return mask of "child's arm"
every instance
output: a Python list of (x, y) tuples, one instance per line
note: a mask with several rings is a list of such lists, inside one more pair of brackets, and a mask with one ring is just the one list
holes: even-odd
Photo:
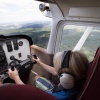
[(10, 69), (8, 69), (8, 74), (10, 78), (14, 80), (16, 84), (24, 84), (21, 80), (18, 73), (17, 69), (14, 67), (14, 71), (13, 71)]
[(52, 74), (56, 76), (57, 74), (57, 73), (54, 67), (44, 64), (46, 63), (41, 62), (41, 61), (37, 56), (37, 59), (32, 58), (33, 62), (35, 60), (41, 67), (42, 65), (42, 69), (43, 68)]

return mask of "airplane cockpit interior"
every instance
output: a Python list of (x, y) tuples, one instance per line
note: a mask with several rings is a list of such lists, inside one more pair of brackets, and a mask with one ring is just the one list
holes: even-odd
[[(77, 95), (77, 97), (72, 97), (65, 100), (96, 100), (100, 100), (100, 94), (99, 96), (100, 86), (100, 31), (100, 0), (0, 0), (0, 83), (6, 84), (8, 83), (12, 83), (12, 85), (0, 86), (0, 99), (3, 98), (2, 100), (7, 100), (7, 98), (10, 100), (38, 100), (43, 99), (54, 100), (58, 100), (58, 99), (35, 87), (35, 83), (33, 79), (34, 79), (36, 75), (41, 76), (49, 80), (56, 85), (58, 85), (59, 81), (61, 75), (57, 75), (51, 74), (54, 70), (50, 72), (44, 68), (44, 66), (38, 64), (35, 60), (33, 62), (31, 58), (37, 59), (37, 57), (45, 64), (53, 69), (55, 64), (54, 65), (54, 60), (56, 53), (60, 52), (69, 51), (73, 52), (75, 51), (79, 51), (85, 54), (89, 62), (89, 70), (82, 85), (81, 90)], [(20, 78), (25, 85), (15, 85), (16, 82), (9, 77), (8, 73), (9, 67), (13, 72), (15, 67), (16, 68), (20, 77)], [(57, 60), (57, 63), (61, 64), (62, 69), (62, 61)], [(77, 63), (79, 64), (80, 59)], [(12, 94), (9, 92), (11, 90)], [(60, 100), (64, 100), (66, 99), (62, 99)], [(70, 56), (69, 59), (70, 61)], [(81, 65), (80, 68), (81, 70)]]

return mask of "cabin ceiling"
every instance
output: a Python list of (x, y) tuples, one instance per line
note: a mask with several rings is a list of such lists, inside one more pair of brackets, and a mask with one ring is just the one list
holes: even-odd
[(63, 13), (64, 17), (68, 16), (69, 10), (70, 8), (75, 7), (100, 7), (100, 0), (54, 0), (55, 2), (56, 3)]
[[(67, 20), (75, 20), (88, 21), (92, 21), (94, 20), (96, 22), (100, 22), (100, 12), (99, 14), (100, 8), (100, 0), (37, 0), (35, 1), (39, 1), (46, 2), (56, 4), (60, 10), (64, 19)], [(56, 15), (52, 14), (55, 16), (58, 14), (59, 16), (59, 13), (56, 13), (58, 11), (55, 11), (55, 14)], [(53, 9), (55, 9), (54, 7)], [(82, 19), (83, 18), (85, 19)]]
[(53, 3), (57, 4), (58, 6), (66, 17), (67, 11), (67, 9), (71, 7), (100, 7), (100, 0), (37, 0), (35, 1), (40, 1), (44, 2)]

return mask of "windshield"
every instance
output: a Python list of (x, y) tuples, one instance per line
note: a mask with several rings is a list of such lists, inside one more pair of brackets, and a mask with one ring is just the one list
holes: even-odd
[(24, 34), (28, 35), (32, 38), (33, 42), (33, 44), (40, 45), (38, 46), (44, 47), (46, 48), (47, 46), (50, 33), (51, 27), (51, 23), (52, 19), (44, 16), (40, 11), (39, 8), (39, 4), (43, 2), (40, 2), (32, 0), (0, 0), (0, 34)]

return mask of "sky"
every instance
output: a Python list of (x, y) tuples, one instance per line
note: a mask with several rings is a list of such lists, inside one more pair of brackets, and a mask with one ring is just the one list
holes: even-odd
[(41, 11), (37, 8), (39, 8), (39, 4), (41, 4), (37, 1), (31, 0), (0, 0), (0, 23), (4, 23), (15, 22), (26, 22), (24, 21), (29, 22), (40, 20), (46, 20), (51, 19), (46, 17), (40, 12)]

